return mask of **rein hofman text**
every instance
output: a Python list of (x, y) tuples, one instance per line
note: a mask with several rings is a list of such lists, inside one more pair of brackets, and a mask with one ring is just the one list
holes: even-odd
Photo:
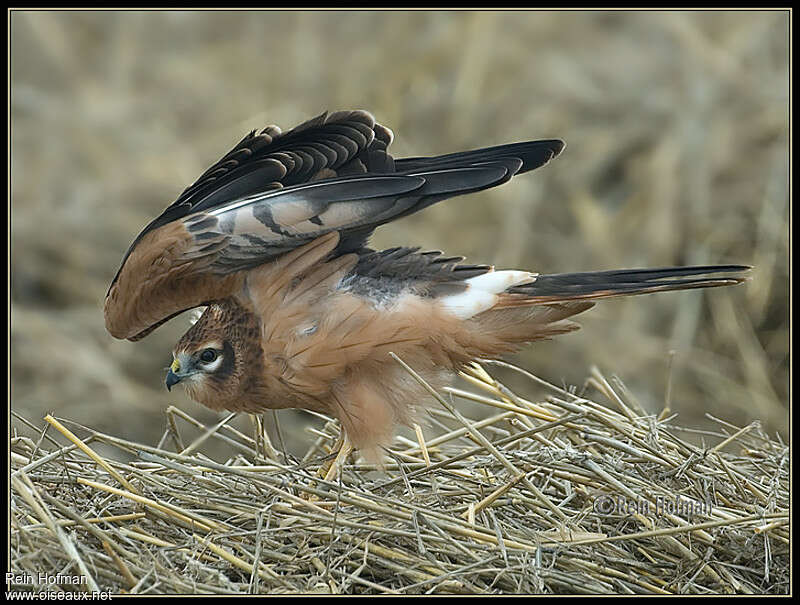
[(699, 501), (677, 495), (673, 498), (669, 498), (662, 496), (657, 496), (654, 502), (642, 499), (630, 500), (620, 495), (601, 495), (594, 499), (593, 509), (596, 513), (604, 515), (617, 514), (637, 514), (648, 516), (680, 515), (690, 519), (695, 515), (710, 515), (712, 508), (711, 503)]

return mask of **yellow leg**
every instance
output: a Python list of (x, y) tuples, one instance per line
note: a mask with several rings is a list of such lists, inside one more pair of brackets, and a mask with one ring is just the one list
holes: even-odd
[(341, 467), (344, 463), (347, 457), (353, 450), (352, 445), (346, 435), (344, 435), (342, 444), (336, 457), (328, 469), (324, 477), (324, 481), (332, 481), (337, 478)]

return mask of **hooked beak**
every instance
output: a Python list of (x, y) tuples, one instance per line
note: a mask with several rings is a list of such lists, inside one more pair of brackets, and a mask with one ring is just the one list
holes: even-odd
[(172, 364), (166, 376), (165, 384), (168, 391), (171, 391), (171, 387), (181, 381), (181, 377), (175, 373), (180, 371), (180, 365), (179, 360), (175, 359)]
[(171, 391), (171, 387), (180, 382), (181, 378), (177, 375), (171, 370), (169, 370), (166, 377), (165, 383), (168, 391)]

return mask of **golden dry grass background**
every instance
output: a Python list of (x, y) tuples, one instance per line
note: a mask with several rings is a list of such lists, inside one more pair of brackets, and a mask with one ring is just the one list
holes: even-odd
[(742, 263), (755, 265), (752, 281), (741, 287), (606, 301), (580, 319), (584, 330), (529, 348), (515, 360), (552, 383), (581, 386), (592, 364), (620, 376), (646, 409), (656, 413), (664, 405), (669, 350), (675, 350), (671, 373), (671, 403), (682, 424), (696, 427), (706, 411), (740, 425), (760, 418), (769, 432), (787, 430), (789, 324), (788, 147), (788, 12), (10, 12), (11, 84), (11, 392), (13, 409), (34, 420), (48, 411), (124, 437), (155, 443), (164, 430), (164, 409), (170, 402), (208, 419), (214, 418), (179, 392), (163, 390), (163, 374), (172, 346), (188, 325), (185, 319), (175, 320), (140, 343), (116, 342), (103, 330), (102, 299), (128, 245), (143, 226), (249, 130), (274, 122), (286, 129), (324, 110), (365, 108), (395, 131), (394, 155), (428, 155), (528, 139), (561, 137), (568, 147), (555, 162), (500, 188), (452, 200), (380, 230), (372, 242), (377, 247), (415, 244), (506, 267), (556, 272), (680, 264)]

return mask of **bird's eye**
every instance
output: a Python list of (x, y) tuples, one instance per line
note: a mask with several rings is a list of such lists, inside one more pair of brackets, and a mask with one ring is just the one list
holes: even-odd
[(199, 357), (202, 362), (209, 363), (215, 361), (217, 357), (217, 352), (213, 349), (208, 348), (202, 351)]

